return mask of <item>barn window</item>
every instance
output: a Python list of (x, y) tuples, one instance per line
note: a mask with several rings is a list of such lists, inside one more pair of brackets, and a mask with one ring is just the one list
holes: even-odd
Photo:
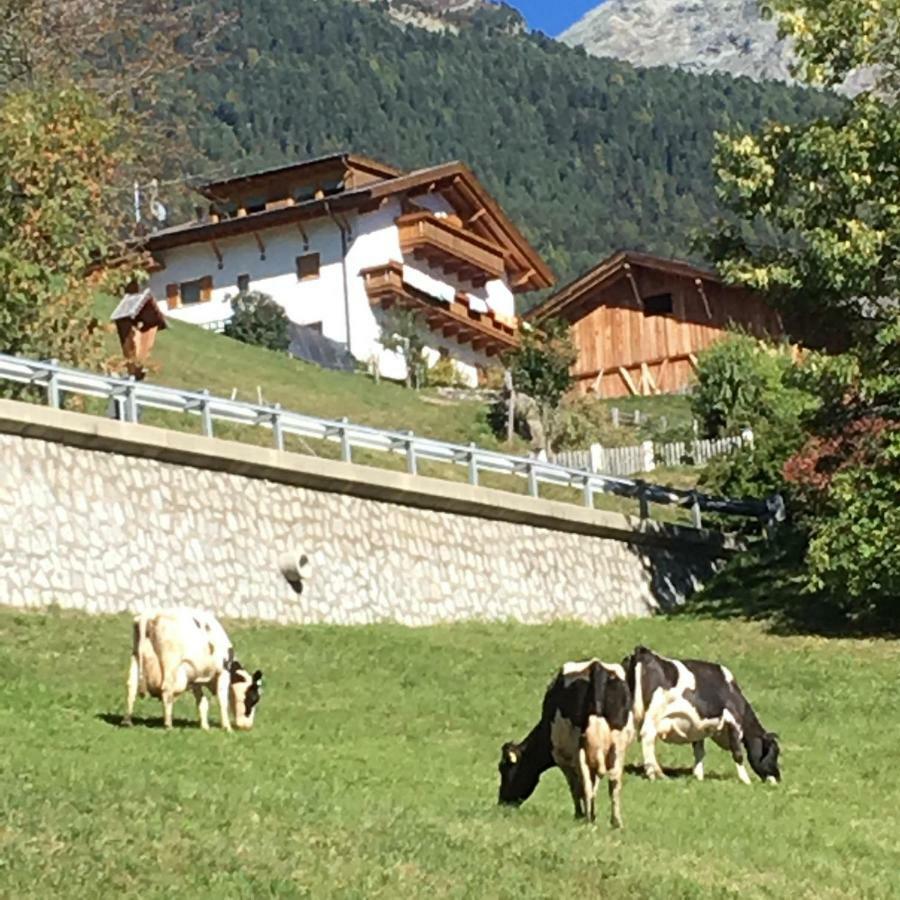
[(211, 299), (212, 283), (212, 276), (204, 276), (204, 277), (183, 282), (179, 286), (180, 299), (182, 305), (186, 305), (196, 303), (209, 301)]
[(237, 276), (237, 286), (239, 293), (243, 294), (249, 292), (250, 278), (249, 274), (244, 273)]
[(298, 281), (311, 280), (319, 277), (320, 263), (320, 257), (318, 253), (312, 253), (296, 257), (296, 268)]
[(654, 295), (643, 298), (644, 313), (646, 316), (669, 315), (673, 314), (673, 299), (671, 293)]

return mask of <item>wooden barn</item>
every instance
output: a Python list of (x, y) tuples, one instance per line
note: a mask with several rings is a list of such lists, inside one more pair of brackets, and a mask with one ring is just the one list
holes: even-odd
[(558, 291), (529, 313), (527, 318), (536, 324), (555, 316), (570, 322), (578, 354), (574, 373), (579, 391), (606, 397), (678, 392), (689, 384), (696, 366), (696, 354), (723, 336), (730, 325), (736, 325), (757, 336), (779, 337), (784, 333), (780, 317), (756, 294), (744, 288), (724, 284), (715, 273), (681, 261), (621, 250)]

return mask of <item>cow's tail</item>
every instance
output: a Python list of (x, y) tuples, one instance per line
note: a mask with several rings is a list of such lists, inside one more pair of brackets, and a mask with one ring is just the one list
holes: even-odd
[(591, 693), (589, 714), (595, 716), (604, 716), (605, 712), (605, 703), (609, 674), (605, 667), (598, 662), (594, 662), (592, 666), (591, 679)]
[(133, 625), (133, 656), (138, 668), (138, 694), (144, 697), (147, 693), (147, 682), (144, 664), (144, 658), (149, 640), (148, 631), (148, 616), (141, 614), (135, 617)]
[(611, 729), (620, 730), (626, 727), (632, 712), (632, 701), (628, 683), (597, 661), (593, 666), (591, 677), (591, 714), (605, 719)]

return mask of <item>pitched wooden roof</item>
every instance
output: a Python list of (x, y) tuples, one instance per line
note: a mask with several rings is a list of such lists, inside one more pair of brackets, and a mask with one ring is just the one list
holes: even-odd
[[(360, 186), (338, 191), (327, 196), (213, 221), (188, 223), (159, 231), (146, 237), (146, 246), (151, 252), (229, 237), (337, 213), (375, 208), (386, 199), (399, 195), (413, 196), (429, 192), (440, 192), (457, 211), (468, 229), (503, 247), (515, 290), (541, 289), (553, 286), (555, 279), (548, 266), (469, 168), (458, 161), (404, 173), (362, 157), (338, 154), (332, 157), (323, 157), (313, 163), (350, 159), (364, 162), (373, 173), (378, 166), (387, 175)], [(205, 186), (203, 192), (210, 196), (224, 197), (239, 180), (243, 183), (257, 177), (279, 177), (311, 163), (301, 163)]]
[(565, 316), (568, 309), (584, 299), (586, 295), (604, 287), (625, 276), (631, 267), (649, 269), (709, 283), (722, 283), (722, 279), (716, 272), (685, 261), (634, 251), (620, 250), (606, 258), (594, 267), (561, 288), (527, 313), (525, 318), (538, 322), (550, 317)]
[(402, 174), (402, 170), (363, 155), (341, 152), (308, 159), (299, 162), (269, 168), (251, 173), (208, 182), (197, 188), (198, 192), (212, 200), (219, 200), (232, 194), (260, 183), (298, 178), (308, 175), (312, 176), (319, 172), (334, 169), (343, 169), (365, 174), (369, 180), (379, 180), (396, 177)]

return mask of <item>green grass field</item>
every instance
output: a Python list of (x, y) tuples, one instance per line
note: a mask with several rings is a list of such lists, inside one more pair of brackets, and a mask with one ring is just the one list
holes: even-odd
[[(192, 698), (178, 700), (175, 717), (185, 724), (168, 734), (159, 729), (159, 703), (139, 700), (136, 728), (118, 729), (129, 644), (129, 619), (0, 611), (0, 734), (0, 896), (7, 898), (93, 897), (600, 898), (875, 898), (900, 896), (900, 794), (895, 701), (900, 651), (896, 643), (771, 636), (761, 625), (678, 616), (591, 628), (567, 623), (546, 627), (463, 625), (417, 630), (389, 626), (288, 628), (234, 623), (229, 628), (243, 662), (266, 671), (266, 693), (252, 734), (200, 733)], [(728, 755), (710, 746), (704, 784), (681, 776), (653, 784), (631, 774), (623, 789), (624, 831), (609, 830), (604, 789), (601, 822), (592, 828), (575, 822), (562, 776), (549, 771), (531, 801), (515, 812), (496, 807), (496, 765), (502, 740), (522, 737), (536, 719), (543, 690), (559, 661), (595, 654), (616, 661), (639, 641), (668, 653), (721, 659), (734, 669), (766, 726), (781, 733), (784, 784), (741, 786)], [(689, 767), (690, 748), (661, 747), (663, 766)]]

